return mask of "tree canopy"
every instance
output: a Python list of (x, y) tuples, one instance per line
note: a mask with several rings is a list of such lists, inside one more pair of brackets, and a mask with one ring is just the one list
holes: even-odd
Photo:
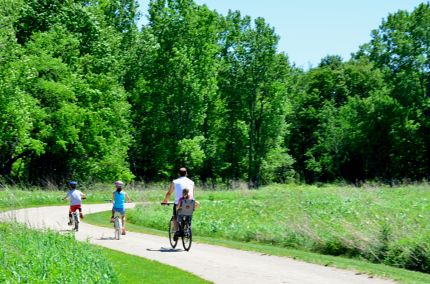
[(379, 180), (386, 182), (429, 179), (430, 172), (430, 5), (422, 3), (412, 12), (401, 11), (389, 15), (372, 34), (371, 41), (362, 45), (347, 62), (336, 54), (322, 58), (319, 65), (306, 71), (295, 67), (277, 47), (279, 38), (272, 27), (262, 18), (252, 19), (236, 10), (222, 15), (190, 0), (150, 0), (148, 24), (142, 27), (135, 26), (139, 16), (137, 2), (132, 0), (112, 1), (4, 0), (0, 8), (0, 171), (2, 182), (46, 183), (61, 183), (71, 178), (87, 181), (129, 180), (159, 181), (173, 178), (178, 167), (187, 166), (195, 179), (212, 185), (243, 180), (251, 187), (274, 182), (314, 182)]

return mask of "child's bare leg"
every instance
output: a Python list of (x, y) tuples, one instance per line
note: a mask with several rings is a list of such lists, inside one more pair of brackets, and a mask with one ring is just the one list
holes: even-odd
[(113, 223), (114, 222), (114, 218), (115, 210), (112, 209), (111, 219), (110, 222)]
[(122, 215), (122, 222), (123, 230), (125, 230), (125, 215)]
[(123, 225), (122, 230), (122, 235), (125, 235), (126, 234), (125, 227), (125, 215), (122, 215), (122, 227)]

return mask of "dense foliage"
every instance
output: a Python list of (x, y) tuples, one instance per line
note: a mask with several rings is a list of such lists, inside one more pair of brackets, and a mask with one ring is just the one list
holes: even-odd
[(364, 44), (348, 62), (336, 55), (323, 58), (317, 67), (304, 71), (290, 64), (287, 56), (277, 51), (278, 35), (261, 17), (253, 20), (237, 11), (223, 16), (190, 0), (150, 0), (148, 25), (137, 27), (137, 3), (132, 0), (112, 1), (4, 0), (0, 8), (0, 174), (3, 180), (35, 183), (60, 182), (70, 178), (93, 181), (117, 179), (155, 181), (169, 179), (180, 165), (189, 167), (194, 177), (211, 184), (244, 180), (251, 186), (272, 182), (285, 182), (293, 179), (306, 182), (344, 180), (355, 182), (372, 179), (386, 181), (428, 179), (430, 169), (430, 4), (421, 4), (412, 12), (400, 11), (387, 17), (378, 29), (373, 31), (371, 42)]

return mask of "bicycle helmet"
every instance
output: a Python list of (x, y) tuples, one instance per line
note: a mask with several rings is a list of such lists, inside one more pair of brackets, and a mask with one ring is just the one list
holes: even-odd
[(75, 187), (76, 189), (77, 183), (76, 181), (75, 181), (71, 181), (68, 183), (70, 187), (74, 189)]
[(125, 184), (123, 182), (118, 180), (117, 182), (116, 180), (114, 184), (116, 185), (114, 186), (121, 187)]

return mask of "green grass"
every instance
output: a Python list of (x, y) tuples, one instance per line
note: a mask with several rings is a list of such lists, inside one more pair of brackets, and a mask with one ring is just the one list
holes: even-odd
[(100, 251), (96, 248), (85, 243), (75, 241), (73, 235), (61, 235), (52, 231), (36, 231), (14, 223), (0, 223), (0, 238), (2, 242), (0, 249), (0, 283), (117, 283), (118, 279), (110, 263), (104, 258), (100, 256)]
[[(417, 283), (430, 283), (430, 275), (423, 273), (397, 268), (381, 264), (376, 264), (361, 260), (342, 257), (325, 255), (296, 249), (280, 247), (271, 245), (254, 242), (242, 242), (218, 238), (199, 236), (193, 235), (193, 239), (198, 242), (228, 247), (237, 249), (260, 252), (265, 254), (290, 257), (295, 259), (327, 266), (332, 266), (340, 268), (354, 270), (360, 272), (396, 280), (402, 283), (414, 284)], [(167, 222), (164, 221), (164, 228), (161, 230), (146, 227), (127, 222), (127, 230), (137, 232), (151, 234), (161, 236), (167, 238)], [(111, 227), (107, 220), (109, 220), (110, 212), (106, 211), (87, 215), (85, 221), (91, 224), (106, 227)]]
[[(252, 241), (282, 247), (296, 248), (331, 255), (342, 255), (367, 259), (371, 261), (419, 271), (430, 272), (430, 189), (430, 185), (421, 185), (395, 188), (383, 187), (350, 187), (328, 186), (323, 187), (284, 185), (282, 186), (272, 186), (253, 191), (203, 192), (196, 192), (196, 198), (200, 200), (202, 209), (196, 211), (193, 223), (193, 229), (196, 235), (246, 242)], [(130, 223), (161, 230), (164, 226), (164, 220), (168, 219), (170, 212), (156, 203), (145, 206), (140, 206), (128, 213)]]
[(165, 265), (158, 262), (131, 255), (108, 249), (102, 248), (102, 255), (111, 263), (115, 270), (121, 283), (146, 283), (150, 284), (169, 283), (188, 283), (192, 284), (197, 283), (211, 283), (192, 274), (171, 266)]

